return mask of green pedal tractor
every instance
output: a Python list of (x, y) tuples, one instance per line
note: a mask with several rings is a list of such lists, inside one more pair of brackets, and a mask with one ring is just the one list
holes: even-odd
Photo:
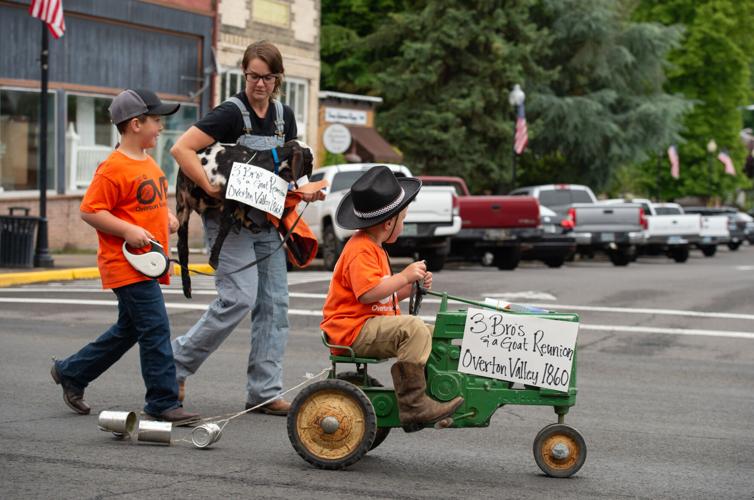
[[(568, 477), (576, 473), (585, 462), (587, 449), (584, 439), (576, 429), (564, 423), (565, 416), (576, 401), (576, 354), (574, 349), (570, 374), (562, 391), (527, 385), (517, 386), (507, 381), (459, 372), (458, 368), (467, 317), (467, 310), (448, 311), (449, 299), (479, 308), (497, 310), (495, 306), (431, 291), (415, 286), (410, 299), (410, 314), (418, 314), (423, 294), (441, 297), (439, 312), (436, 317), (430, 357), (426, 366), (427, 389), (429, 396), (439, 401), (448, 401), (460, 395), (465, 401), (452, 417), (451, 428), (487, 427), (496, 410), (506, 405), (526, 405), (553, 406), (558, 421), (542, 428), (533, 440), (534, 460), (544, 473), (553, 477)], [(294, 448), (301, 457), (316, 467), (324, 469), (342, 469), (357, 462), (368, 452), (375, 449), (385, 440), (392, 429), (401, 427), (396, 396), (393, 388), (385, 387), (368, 373), (369, 365), (389, 360), (357, 357), (349, 347), (330, 345), (323, 332), (323, 343), (329, 348), (339, 348), (344, 355), (330, 355), (332, 366), (327, 379), (306, 386), (293, 401), (287, 422), (288, 435)], [(579, 323), (578, 315), (547, 312), (514, 313), (548, 319)], [(338, 371), (338, 364), (356, 364), (356, 371)]]

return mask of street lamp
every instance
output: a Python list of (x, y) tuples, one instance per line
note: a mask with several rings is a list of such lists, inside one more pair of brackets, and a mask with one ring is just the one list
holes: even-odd
[(717, 149), (717, 145), (714, 139), (710, 139), (706, 146), (708, 154), (708, 203), (712, 196), (712, 178), (713, 160), (713, 156)]
[(519, 84), (515, 84), (509, 95), (509, 104), (513, 107), (514, 115), (513, 140), (513, 145), (512, 149), (513, 153), (512, 160), (512, 189), (515, 189), (516, 185), (516, 170), (517, 156), (515, 148), (516, 140), (516, 127), (518, 118), (517, 113), (519, 107), (524, 104), (525, 98), (525, 94), (522, 90)]

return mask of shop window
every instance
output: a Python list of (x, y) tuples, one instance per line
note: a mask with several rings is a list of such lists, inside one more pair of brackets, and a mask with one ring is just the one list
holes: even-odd
[(68, 191), (83, 190), (90, 184), (97, 166), (111, 154), (118, 139), (117, 129), (111, 124), (108, 109), (113, 97), (68, 94), (66, 98), (67, 108), (66, 131), (66, 169), (68, 180)]
[(307, 112), (308, 92), (308, 88), (306, 80), (294, 78), (286, 78), (283, 85), (282, 102), (292, 108), (297, 122), (298, 138), (302, 140), (306, 141)]
[[(39, 91), (6, 89), (0, 90), (0, 191), (33, 191), (39, 189), (38, 185), (40, 132), (39, 125), (40, 103)], [(47, 189), (53, 189), (55, 185), (55, 163), (56, 153), (55, 130), (55, 93), (49, 92), (47, 99), (48, 114), (47, 123)]]
[[(85, 190), (91, 182), (97, 166), (109, 156), (119, 141), (119, 135), (116, 128), (110, 121), (109, 107), (113, 97), (68, 94), (67, 99), (66, 157), (66, 170), (69, 180), (69, 190), (76, 191)], [(177, 166), (170, 153), (170, 149), (175, 143), (180, 135), (196, 122), (198, 114), (198, 106), (183, 104), (177, 113), (162, 118), (164, 128), (158, 140), (157, 146), (148, 152), (160, 166), (168, 178), (171, 188), (175, 186)]]
[(181, 103), (181, 107), (175, 114), (162, 117), (164, 128), (158, 139), (157, 146), (149, 152), (160, 166), (167, 177), (169, 182), (170, 191), (174, 193), (175, 184), (178, 170), (178, 166), (171, 154), (170, 150), (180, 136), (194, 124), (198, 119), (198, 106)]

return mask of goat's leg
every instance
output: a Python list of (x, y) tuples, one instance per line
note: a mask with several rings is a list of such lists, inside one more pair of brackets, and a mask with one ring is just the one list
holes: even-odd
[(234, 208), (231, 203), (224, 203), (220, 216), (220, 224), (217, 235), (211, 249), (210, 254), (209, 263), (212, 268), (216, 270), (219, 262), (219, 257), (222, 246), (234, 222)]
[(182, 174), (179, 173), (177, 182), (176, 197), (176, 215), (179, 221), (177, 249), (181, 271), (181, 278), (183, 291), (185, 298), (191, 298), (191, 280), (188, 268), (188, 258), (189, 254), (188, 243), (188, 231), (191, 209), (186, 202), (185, 196), (188, 192), (184, 183), (181, 182)]

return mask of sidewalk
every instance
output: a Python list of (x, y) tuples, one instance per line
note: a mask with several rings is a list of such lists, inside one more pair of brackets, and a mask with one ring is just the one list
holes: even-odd
[[(53, 268), (0, 268), (0, 287), (4, 287), (41, 282), (92, 279), (99, 279), (100, 275), (97, 266), (97, 257), (96, 254), (53, 254)], [(214, 272), (208, 264), (190, 264), (190, 269), (208, 273)], [(179, 266), (174, 266), (174, 275), (179, 274)]]

